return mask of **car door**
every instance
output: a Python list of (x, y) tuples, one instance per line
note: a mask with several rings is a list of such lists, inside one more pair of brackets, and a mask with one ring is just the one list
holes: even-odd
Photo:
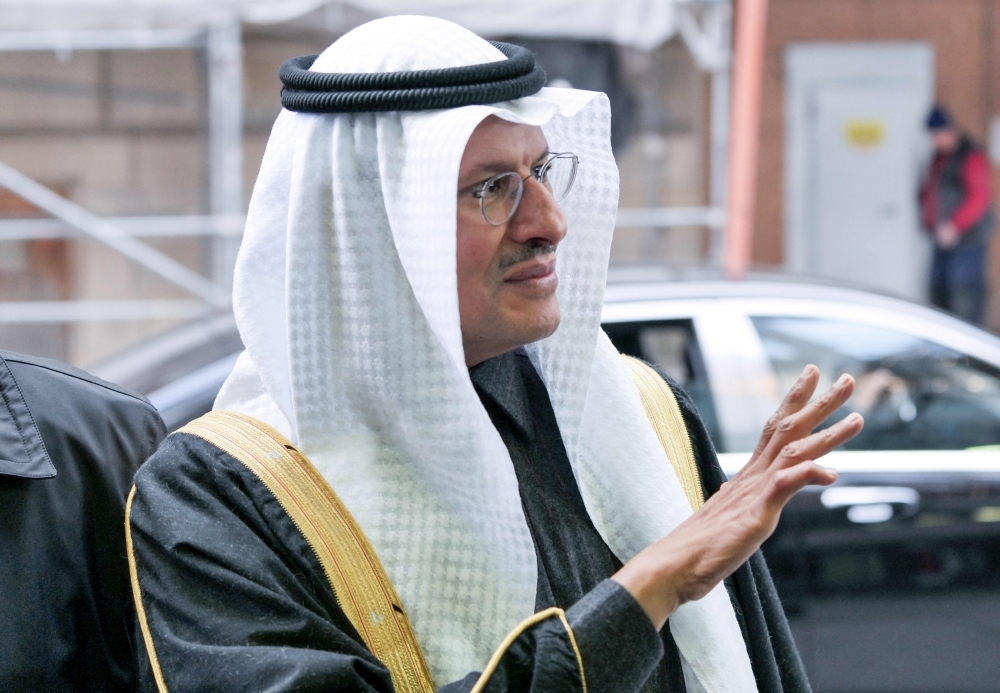
[[(1000, 691), (996, 653), (1000, 648), (1000, 497), (1000, 432), (1000, 368), (989, 360), (991, 345), (969, 344), (967, 331), (952, 330), (950, 324), (859, 306), (781, 304), (775, 300), (745, 306), (781, 390), (787, 389), (808, 362), (820, 366), (825, 386), (844, 371), (858, 380), (854, 396), (826, 425), (857, 409), (866, 416), (865, 432), (823, 461), (841, 472), (837, 484), (829, 489), (807, 489), (790, 502), (775, 533), (763, 548), (815, 688), (820, 691)], [(726, 464), (739, 467), (732, 454)]]
[(1000, 532), (1000, 466), (992, 453), (897, 452), (837, 453), (827, 463), (842, 470), (836, 485), (826, 489), (810, 488), (798, 494), (786, 508), (779, 527), (763, 548), (815, 691), (1000, 691), (996, 654), (1000, 649)]

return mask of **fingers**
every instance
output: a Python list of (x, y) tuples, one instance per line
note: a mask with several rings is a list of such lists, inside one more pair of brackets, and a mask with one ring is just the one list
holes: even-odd
[(775, 522), (779, 512), (795, 494), (807, 485), (829, 485), (836, 480), (837, 474), (836, 470), (825, 468), (812, 461), (806, 461), (789, 468), (778, 471), (773, 477), (766, 502), (770, 512), (775, 514)]
[(828, 485), (837, 479), (837, 471), (820, 466), (814, 461), (855, 436), (862, 430), (864, 422), (860, 414), (853, 413), (833, 426), (800, 440), (791, 442), (783, 448), (778, 458), (768, 495), (767, 504), (773, 513), (779, 511), (793, 495), (807, 485)]
[(755, 459), (762, 453), (769, 443), (782, 420), (791, 415), (800, 411), (809, 401), (812, 396), (819, 381), (819, 369), (810, 363), (805, 368), (800, 376), (789, 391), (779, 407), (766, 423), (751, 460)]
[(781, 449), (776, 462), (778, 467), (790, 467), (805, 461), (816, 460), (854, 437), (863, 429), (864, 421), (860, 414), (852, 413), (844, 419), (830, 427), (801, 439), (790, 442)]
[(805, 437), (849, 399), (853, 391), (855, 382), (851, 376), (844, 374), (828, 390), (797, 412), (783, 418), (779, 423), (766, 449), (764, 457), (773, 460), (786, 444)]

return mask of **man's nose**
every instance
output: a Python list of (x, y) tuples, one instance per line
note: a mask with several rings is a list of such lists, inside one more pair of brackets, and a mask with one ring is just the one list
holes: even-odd
[(521, 200), (515, 213), (508, 224), (507, 235), (517, 243), (540, 242), (550, 245), (556, 245), (564, 238), (567, 232), (566, 218), (561, 208), (547, 188), (531, 176), (525, 181)]

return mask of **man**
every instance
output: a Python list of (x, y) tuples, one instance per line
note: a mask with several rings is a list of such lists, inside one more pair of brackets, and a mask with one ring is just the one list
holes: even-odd
[(934, 145), (934, 157), (920, 189), (921, 214), (923, 226), (933, 236), (934, 248), (930, 284), (931, 302), (973, 324), (982, 325), (986, 297), (986, 270), (988, 243), (993, 231), (994, 218), (991, 200), (991, 170), (985, 154), (965, 135), (959, 132), (948, 112), (942, 106), (935, 106), (927, 118), (927, 126)]
[[(215, 411), (170, 438), (137, 477), (128, 523), (147, 690), (403, 691), (805, 691), (809, 688), (764, 564), (756, 549), (773, 528), (783, 503), (806, 483), (830, 484), (835, 475), (810, 461), (861, 430), (856, 414), (815, 436), (808, 434), (850, 395), (850, 378), (810, 404), (818, 373), (811, 367), (790, 394), (746, 470), (726, 485), (691, 401), (639, 362), (624, 363), (600, 328), (600, 313), (618, 193), (607, 100), (602, 94), (546, 88), (526, 50), (487, 42), (448, 22), (415, 16), (373, 21), (343, 36), (313, 62), (294, 61), (283, 68), (285, 109), (274, 126), (252, 200), (235, 282), (234, 304), (246, 350), (220, 394)], [(648, 417), (634, 377), (643, 378), (643, 397), (665, 415)]]
[(122, 692), (135, 690), (133, 642), (134, 610), (131, 603), (124, 531), (125, 497), (136, 469), (155, 449), (166, 433), (156, 410), (145, 400), (62, 363), (0, 351), (0, 619), (0, 691), (67, 691)]

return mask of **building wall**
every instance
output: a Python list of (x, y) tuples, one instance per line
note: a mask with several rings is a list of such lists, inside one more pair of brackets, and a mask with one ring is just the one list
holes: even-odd
[[(624, 57), (624, 76), (636, 103), (635, 123), (627, 143), (616, 154), (620, 175), (620, 208), (674, 206), (684, 207), (705, 205), (708, 201), (708, 162), (706, 106), (708, 93), (708, 76), (697, 68), (689, 50), (678, 36), (653, 51), (626, 50)], [(620, 265), (641, 264), (689, 265), (703, 263), (708, 252), (709, 230), (699, 227), (674, 227), (670, 228), (616, 228), (611, 254), (611, 263)]]
[[(81, 51), (60, 55), (45, 52), (3, 53), (0, 62), (0, 160), (97, 214), (107, 216), (200, 214), (208, 211), (204, 58), (198, 50), (156, 50), (152, 51)], [(680, 39), (674, 39), (653, 52), (621, 51), (623, 76), (636, 100), (631, 137), (619, 149), (623, 206), (700, 205), (706, 200), (704, 99), (707, 84)], [(95, 241), (82, 239), (41, 246), (36, 242), (0, 243), (0, 300), (187, 298), (185, 292)], [(272, 124), (280, 109), (278, 66), (291, 56), (320, 52), (343, 27), (248, 29), (244, 30), (244, 197), (248, 201)], [(50, 324), (0, 324), (0, 346), (88, 365), (170, 326), (172, 322), (147, 320)], [(619, 263), (697, 263), (703, 258), (707, 237), (704, 228), (682, 229), (622, 229), (616, 234), (612, 256)], [(153, 239), (150, 243), (192, 268), (207, 274), (212, 266), (206, 238)], [(0, 196), (0, 218), (39, 213), (16, 199)]]
[[(208, 211), (204, 66), (199, 50), (157, 50), (153, 51), (80, 51), (60, 56), (45, 52), (4, 53), (0, 66), (0, 160), (95, 213), (107, 216), (200, 214)], [(0, 300), (188, 298), (184, 291), (92, 240), (70, 240), (42, 246), (37, 241), (0, 243)], [(270, 128), (280, 108), (278, 66), (290, 56), (320, 51), (329, 41), (249, 35), (244, 42), (244, 196), (248, 200)], [(53, 324), (0, 324), (0, 347), (54, 357), (85, 365), (171, 326), (172, 322), (147, 320)], [(206, 273), (212, 267), (205, 238), (154, 239), (150, 243), (192, 268)], [(11, 195), (0, 196), (0, 217), (39, 216), (38, 212)], [(63, 278), (59, 282), (43, 280), (53, 274)]]
[[(755, 221), (754, 262), (764, 265), (783, 264), (784, 146), (784, 50), (790, 43), (825, 41), (927, 41), (934, 47), (935, 55), (937, 98), (950, 109), (962, 127), (984, 144), (990, 119), (1000, 111), (996, 95), (1000, 86), (1000, 42), (996, 26), (1000, 16), (1000, 3), (996, 0), (770, 0), (768, 14), (757, 205)], [(990, 312), (990, 324), (995, 330), (1000, 327), (1000, 292), (994, 289)], [(1000, 245), (995, 244), (991, 275), (996, 289), (1000, 287)], [(995, 191), (1000, 194), (1000, 177), (996, 177)]]

